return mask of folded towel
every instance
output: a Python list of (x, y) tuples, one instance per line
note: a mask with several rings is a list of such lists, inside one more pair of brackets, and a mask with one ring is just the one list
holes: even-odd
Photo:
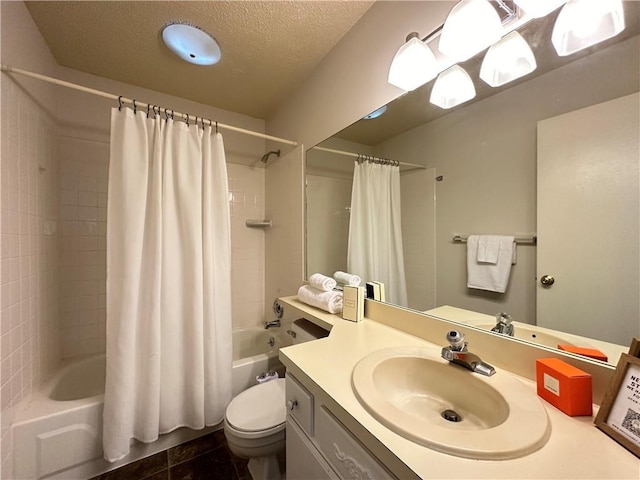
[(340, 271), (336, 271), (333, 276), (336, 281), (342, 284), (352, 286), (360, 286), (361, 282), (361, 278), (359, 276)]
[(487, 263), (495, 265), (498, 263), (499, 254), (501, 238), (500, 236), (492, 235), (478, 235), (477, 258), (477, 262), (482, 263)]
[(475, 235), (469, 235), (467, 242), (467, 286), (471, 288), (504, 293), (507, 287), (510, 275), (512, 263), (515, 258), (515, 242), (513, 236), (501, 236), (500, 239), (498, 257), (496, 264), (478, 262), (478, 250), (479, 236)]
[(314, 287), (320, 290), (327, 291), (331, 291), (336, 287), (337, 283), (333, 278), (324, 275), (320, 273), (315, 273), (309, 277), (309, 284)]
[(304, 303), (309, 305), (326, 311), (330, 313), (341, 313), (343, 309), (343, 292), (327, 291), (323, 291), (309, 285), (304, 285), (299, 288), (298, 293), (298, 299)]

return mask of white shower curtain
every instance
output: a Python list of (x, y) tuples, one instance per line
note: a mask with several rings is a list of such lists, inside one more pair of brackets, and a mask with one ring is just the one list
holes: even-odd
[(379, 281), (385, 283), (386, 302), (407, 306), (406, 279), (405, 275), (401, 225), (400, 174), (398, 166), (386, 165), (365, 161), (355, 163), (352, 192), (347, 261), (349, 272), (360, 276), (363, 281)]
[(210, 129), (159, 118), (148, 119), (145, 112), (114, 108), (112, 112), (107, 227), (107, 373), (105, 394), (103, 443), (105, 460), (115, 461), (128, 454), (130, 438), (152, 443), (161, 434), (185, 426), (196, 429), (219, 423), (231, 398), (232, 349), (231, 344), (230, 238), (227, 174), (222, 136)]

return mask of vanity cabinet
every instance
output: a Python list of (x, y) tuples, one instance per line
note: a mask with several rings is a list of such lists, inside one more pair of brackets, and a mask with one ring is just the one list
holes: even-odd
[(380, 480), (395, 478), (320, 401), (293, 376), (287, 371), (286, 383), (287, 421), (286, 427), (287, 439), (286, 444), (287, 480), (347, 479)]

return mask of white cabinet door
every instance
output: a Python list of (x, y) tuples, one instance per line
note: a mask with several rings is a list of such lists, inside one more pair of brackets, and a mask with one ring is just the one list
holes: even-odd
[(315, 447), (297, 425), (292, 420), (288, 420), (286, 426), (286, 476), (287, 480), (338, 480), (337, 476)]
[[(640, 309), (639, 168), (640, 121), (639, 116), (640, 94), (634, 94), (539, 122), (538, 127), (538, 182), (537, 311), (538, 325), (628, 346), (631, 337), (639, 335), (638, 322)], [(540, 281), (545, 274), (554, 278), (553, 285), (543, 286)]]

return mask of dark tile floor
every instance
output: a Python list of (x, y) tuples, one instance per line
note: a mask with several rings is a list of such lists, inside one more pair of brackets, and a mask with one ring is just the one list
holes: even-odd
[(223, 431), (220, 430), (124, 466), (96, 477), (90, 480), (252, 480), (247, 468), (247, 460), (238, 458), (229, 451)]

